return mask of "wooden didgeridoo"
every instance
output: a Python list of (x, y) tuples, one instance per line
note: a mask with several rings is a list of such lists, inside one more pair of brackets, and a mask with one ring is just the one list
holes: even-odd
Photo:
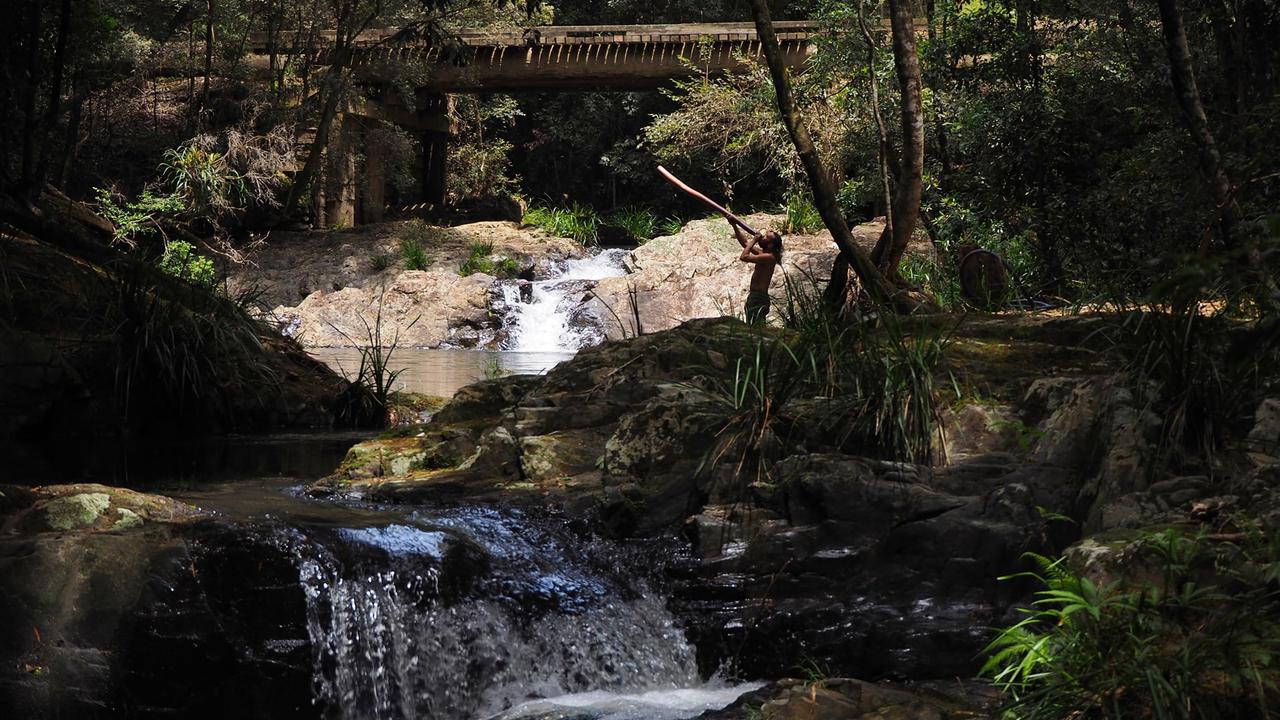
[(753, 236), (758, 236), (760, 233), (746, 223), (732, 212), (700, 192), (692, 188), (676, 177), (662, 166), (658, 164), (657, 169), (662, 176), (677, 187), (691, 196), (701, 201), (726, 218), (729, 222), (740, 226)]

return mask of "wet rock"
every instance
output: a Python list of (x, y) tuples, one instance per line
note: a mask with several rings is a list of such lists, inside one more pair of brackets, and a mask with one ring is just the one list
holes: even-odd
[(0, 519), (7, 531), (0, 539), (0, 716), (18, 718), (63, 717), (310, 717), (315, 713), (310, 700), (309, 644), (293, 555), (278, 543), (235, 526), (215, 524), (208, 515), (167, 497), (88, 484), (2, 490), (9, 503)]
[(746, 720), (756, 718), (763, 720), (958, 720), (962, 718), (997, 718), (991, 691), (979, 685), (954, 684), (945, 688), (929, 686), (897, 686), (870, 683), (846, 678), (827, 678), (807, 682), (793, 679), (783, 680), (746, 695), (724, 710), (709, 712), (699, 716), (699, 720)]

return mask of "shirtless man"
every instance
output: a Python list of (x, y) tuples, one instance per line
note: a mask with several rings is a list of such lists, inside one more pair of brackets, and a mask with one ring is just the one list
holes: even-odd
[(770, 302), (769, 289), (775, 267), (781, 262), (783, 239), (779, 233), (769, 230), (757, 235), (750, 235), (735, 223), (730, 221), (736, 237), (743, 249), (740, 260), (754, 265), (745, 307), (746, 321), (752, 325), (763, 324), (768, 314)]

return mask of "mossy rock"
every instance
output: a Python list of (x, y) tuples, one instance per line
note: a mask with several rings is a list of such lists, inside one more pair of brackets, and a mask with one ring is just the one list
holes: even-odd
[[(25, 532), (48, 532), (125, 530), (153, 523), (186, 523), (206, 515), (196, 507), (164, 496), (96, 484), (71, 484), (39, 487), (27, 489), (0, 485), (0, 492), (7, 497), (24, 497), (24, 504), (13, 503), (6, 513), (14, 516), (14, 526)], [(0, 514), (5, 514), (5, 508), (0, 507)]]
[(535, 483), (543, 483), (555, 481), (561, 478), (576, 476), (593, 470), (604, 451), (605, 439), (600, 432), (588, 429), (566, 431), (520, 438), (521, 467), (526, 478)]

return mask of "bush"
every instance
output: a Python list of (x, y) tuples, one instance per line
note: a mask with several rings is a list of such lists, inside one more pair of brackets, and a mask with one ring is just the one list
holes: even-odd
[(965, 305), (957, 273), (926, 257), (908, 253), (903, 258), (898, 269), (903, 278), (913, 285), (918, 287), (935, 299), (943, 310), (961, 310)]
[(825, 399), (830, 405), (828, 416), (838, 444), (855, 452), (911, 462), (931, 462), (938, 419), (936, 383), (942, 373), (944, 353), (950, 341), (950, 334), (890, 313), (879, 317), (835, 316), (824, 303), (818, 282), (812, 277), (787, 277), (785, 298), (777, 310), (785, 326), (798, 332), (790, 352), (800, 359), (800, 368), (810, 376), (812, 394)]
[(1274, 654), (1280, 649), (1280, 601), (1275, 588), (1280, 577), (1280, 557), (1275, 540), (1252, 530), (1241, 545), (1212, 542), (1203, 537), (1188, 537), (1172, 531), (1143, 537), (1123, 550), (1124, 563), (1156, 579), (1098, 586), (1068, 569), (1063, 561), (1030, 554), (1039, 569), (1001, 579), (1028, 578), (1042, 588), (1024, 620), (1001, 631), (989, 645), (983, 673), (1005, 691), (1008, 717), (1016, 720), (1072, 718), (1176, 718), (1180, 720), (1263, 717), (1280, 703), (1280, 671)]
[(661, 235), (666, 236), (671, 236), (679, 234), (683, 229), (684, 224), (680, 218), (674, 216), (670, 216), (660, 221), (658, 230)]
[(98, 211), (114, 226), (114, 241), (131, 246), (135, 246), (139, 239), (155, 235), (163, 222), (170, 222), (184, 211), (185, 205), (181, 197), (176, 194), (157, 195), (149, 190), (144, 190), (137, 200), (131, 201), (121, 197), (104, 188), (95, 188)]
[(183, 241), (170, 241), (158, 263), (160, 268), (169, 275), (207, 289), (213, 289), (217, 283), (216, 269), (212, 260), (197, 253), (193, 245)]
[(1235, 304), (1246, 302), (1223, 288), (1233, 258), (1223, 257), (1218, 264), (1205, 265), (1191, 260), (1175, 262), (1166, 279), (1136, 303), (1118, 295), (1109, 302), (1121, 313), (1118, 321), (1106, 330), (1111, 352), (1129, 373), (1135, 398), (1163, 422), (1156, 461), (1149, 466), (1152, 471), (1168, 468), (1213, 473), (1215, 458), (1231, 440), (1240, 438), (1250, 428), (1250, 411), (1280, 383), (1280, 319), (1273, 315), (1257, 317), (1251, 306), (1245, 316)]

